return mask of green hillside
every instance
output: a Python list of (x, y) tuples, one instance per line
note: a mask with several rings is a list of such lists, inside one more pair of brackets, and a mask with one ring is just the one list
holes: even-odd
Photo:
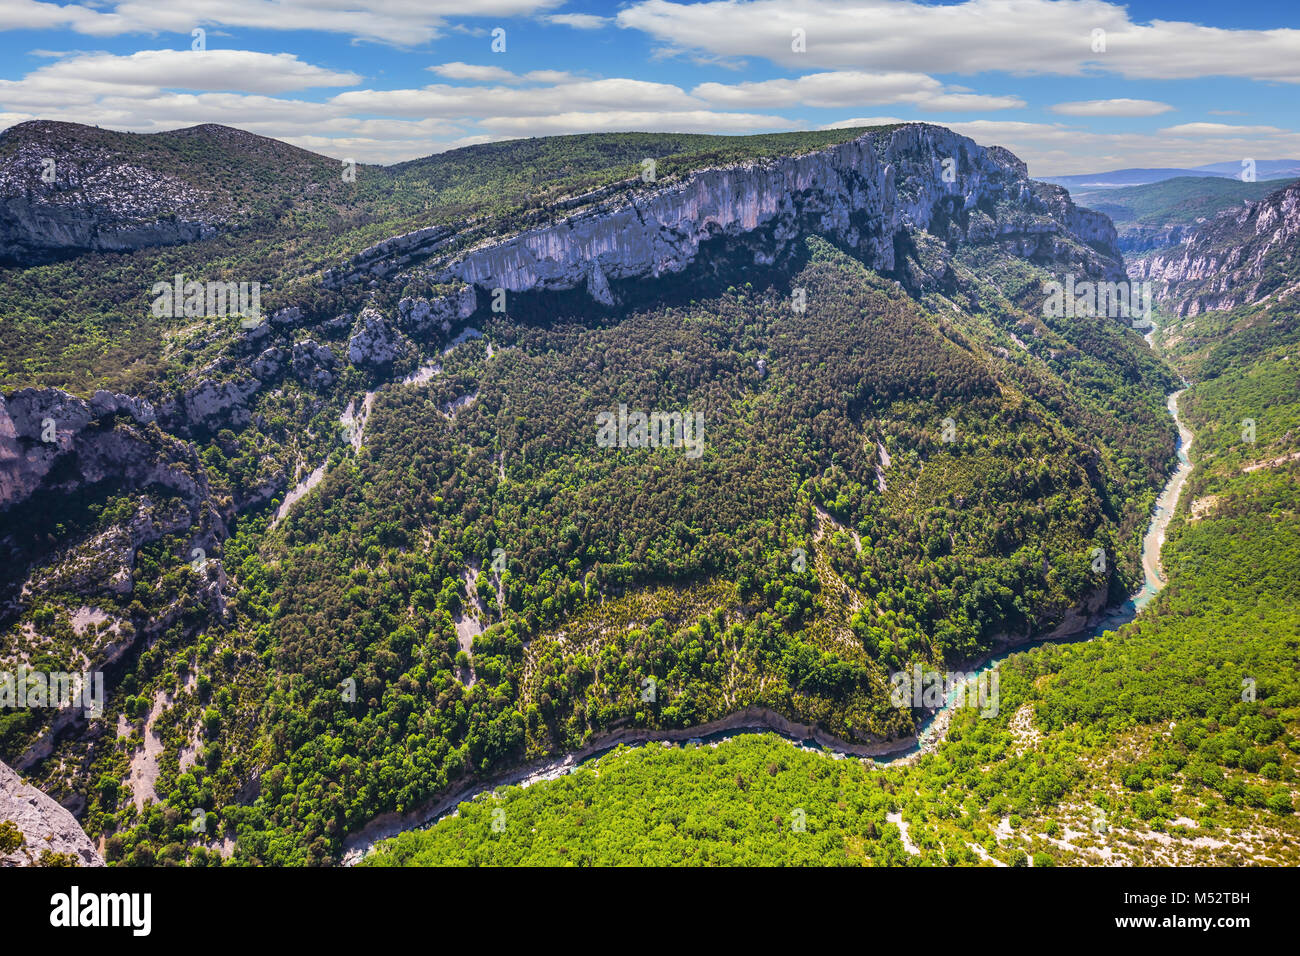
[[(260, 282), (263, 308), (269, 311), (287, 303), (322, 302), (319, 280), (323, 271), (388, 237), (432, 225), (487, 220), (489, 233), (511, 231), (550, 201), (621, 181), (639, 184), (645, 159), (654, 159), (660, 183), (702, 167), (801, 152), (853, 139), (867, 129), (737, 136), (618, 133), (548, 137), (468, 147), (389, 167), (358, 165), (353, 182), (344, 182), (342, 162), (227, 127), (209, 125), (159, 134), (131, 134), (58, 123), (26, 123), (0, 133), (0, 161), (24, 148), (84, 159), (92, 165), (120, 164), (176, 178), (203, 197), (198, 208), (226, 221), (218, 236), (184, 245), (119, 253), (91, 252), (42, 266), (0, 268), (0, 388), (57, 387), (87, 396), (96, 390), (139, 391), (151, 383), (174, 381), (200, 359), (185, 343), (196, 330), (204, 341), (229, 338), (235, 327), (156, 318), (150, 313), (151, 287), (178, 274), (210, 280)], [(40, 168), (33, 161), (28, 172), (35, 178)]]
[[(173, 621), (109, 702), (141, 726), (159, 692), (168, 700), (156, 801), (139, 811), (113, 782), (128, 776), (138, 730), (110, 747), (65, 740), (41, 783), (88, 793), (87, 830), (106, 835), (112, 862), (220, 861), (186, 826), (195, 805), (236, 842), (234, 862), (319, 864), (336, 858), (343, 836), (381, 812), (414, 808), (468, 773), (492, 772), (535, 754), (560, 753), (618, 725), (684, 728), (749, 705), (771, 707), (852, 740), (908, 733), (913, 714), (888, 706), (887, 671), (911, 661), (948, 667), (986, 649), (1003, 634), (1050, 628), (1079, 601), (1123, 594), (1134, 585), (1141, 528), (1173, 449), (1162, 397), (1173, 383), (1135, 333), (1106, 319), (1042, 322), (1003, 294), (1031, 296), (1045, 273), (1025, 263), (959, 262), (964, 310), (937, 295), (921, 302), (815, 237), (789, 271), (660, 284), (656, 298), (609, 325), (575, 313), (498, 317), (442, 360), (442, 373), (427, 384), (379, 390), (359, 454), (344, 443), (327, 410), (278, 390), (258, 400), (259, 427), (213, 435), (201, 448), (216, 494), (246, 495), (272, 469), (328, 453), (334, 464), (317, 490), (272, 530), (265, 512), (243, 518), (221, 556), (240, 586), (229, 621), (204, 620), (181, 536), (168, 536), (144, 549), (135, 587), (113, 614)], [(597, 413), (617, 404), (704, 412), (707, 449), (699, 460), (660, 450), (600, 450), (591, 443)], [(46, 592), (38, 609), (54, 660), (74, 652), (76, 597)], [(92, 530), (137, 502), (112, 496), (56, 515), (67, 528)], [(455, 628), (470, 598), (461, 577), (468, 564), (487, 628), (466, 655)], [(15, 720), (5, 726), (5, 752), (19, 751), (34, 728)], [(1001, 347), (1016, 328), (1035, 341), (1033, 353)], [(260, 783), (255, 801), (237, 798), (254, 767)], [(807, 311), (790, 309), (791, 287), (807, 291)], [(1098, 546), (1112, 557), (1100, 575), (1090, 564)], [(640, 697), (648, 677), (658, 682), (652, 707)], [(357, 700), (345, 703), (338, 689), (351, 679)], [(504, 553), (503, 574), (490, 570), (497, 547)], [(23, 646), (21, 621), (5, 639)], [(206, 727), (196, 747), (187, 728)]]
[[(1295, 813), (1300, 787), (1300, 513), (1300, 371), (1293, 362), (1294, 344), (1255, 343), (1260, 349), (1225, 362), (1183, 396), (1183, 408), (1195, 431), (1194, 470), (1163, 551), (1170, 584), (1135, 622), (1085, 645), (1043, 646), (1001, 664), (1001, 709), (993, 720), (959, 708), (945, 744), (913, 766), (876, 767), (801, 750), (774, 736), (748, 736), (714, 746), (624, 748), (559, 780), (509, 788), (461, 805), (457, 816), (383, 843), (367, 865), (982, 865), (1249, 864), (1296, 865), (1300, 825)], [(1254, 442), (1243, 441), (1241, 418), (1257, 420)]]
[(1073, 191), (1072, 196), (1079, 204), (1108, 215), (1120, 230), (1134, 226), (1161, 227), (1180, 225), (1189, 227), (1201, 219), (1212, 218), (1222, 211), (1265, 196), (1281, 188), (1291, 181), (1286, 179), (1250, 182), (1221, 177), (1175, 177), (1161, 182), (1110, 189)]

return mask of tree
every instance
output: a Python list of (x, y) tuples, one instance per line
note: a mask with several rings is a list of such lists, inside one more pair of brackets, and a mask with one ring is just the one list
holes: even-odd
[(0, 823), (0, 856), (10, 855), (25, 846), (25, 836), (15, 823), (7, 820)]

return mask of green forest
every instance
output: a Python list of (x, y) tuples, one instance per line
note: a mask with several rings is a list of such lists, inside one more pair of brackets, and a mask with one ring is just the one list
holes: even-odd
[[(927, 714), (889, 700), (891, 673), (960, 671), (1012, 645), (1076, 629), (1141, 586), (1141, 537), (1177, 454), (1165, 396), (1192, 379), (1182, 401), (1196, 464), (1164, 548), (1170, 584), (1133, 623), (1090, 643), (1036, 646), (1001, 663), (998, 716), (957, 709), (942, 745), (902, 761), (838, 758), (770, 736), (614, 751), (560, 779), (469, 801), (452, 817), (383, 845), (366, 864), (739, 863), (1051, 865), (1109, 861), (1294, 862), (1297, 439), (1294, 313), (1278, 305), (1202, 317), (1153, 352), (1135, 330), (1106, 317), (1044, 318), (1041, 286), (1098, 254), (1076, 238), (1056, 237), (1056, 260), (919, 233), (899, 241), (894, 272), (873, 272), (853, 250), (812, 234), (771, 265), (724, 249), (692, 271), (621, 289), (620, 306), (595, 313), (582, 294), (513, 294), (504, 313), (479, 307), (461, 336), (414, 332), (387, 369), (345, 362), (356, 315), (436, 292), (418, 268), (373, 288), (324, 289), (320, 272), (402, 229), (475, 220), (505, 231), (555, 215), (554, 199), (597, 188), (634, 189), (643, 158), (658, 158), (658, 177), (840, 143), (861, 129), (742, 138), (621, 134), (490, 143), (338, 181), (333, 162), (280, 144), (258, 146), (248, 179), (233, 181), (217, 126), (145, 138), (148, 162), (204, 191), (231, 228), (201, 242), (132, 253), (92, 253), (0, 273), (0, 385), (145, 393), (161, 408), (192, 400), (195, 377), (238, 389), (268, 352), (327, 354), (319, 379), (280, 374), (249, 386), (246, 419), (197, 419), (176, 434), (120, 413), (105, 425), (137, 448), (154, 480), (41, 494), (5, 520), (0, 596), (18, 596), (0, 631), (3, 658), (66, 671), (111, 658), (107, 716), (56, 740), (26, 774), (35, 787), (65, 797), (111, 866), (333, 865), (376, 817), (420, 813), (451, 793), (630, 732), (682, 732), (751, 708), (810, 726), (851, 748), (906, 742)], [(177, 274), (264, 279), (263, 307), (301, 306), (262, 339), (233, 320), (153, 318), (145, 294), (156, 279)], [(619, 407), (702, 416), (702, 450), (599, 446), (597, 417)], [(0, 758), (12, 764), (43, 740), (48, 714), (0, 710)], [(141, 139), (107, 132), (97, 149), (144, 150)]]
[[(1300, 577), (1300, 469), (1294, 461), (1243, 472), (1243, 464), (1284, 457), (1300, 445), (1300, 388), (1287, 345), (1228, 366), (1184, 395), (1183, 408), (1195, 431), (1193, 475), (1163, 550), (1169, 584), (1135, 622), (1086, 644), (1046, 645), (1011, 657), (1000, 666), (1001, 714), (990, 720), (960, 709), (938, 751), (904, 766), (823, 755), (772, 736), (747, 735), (715, 745), (622, 748), (558, 780), (502, 789), (460, 806), (455, 816), (383, 843), (364, 865), (858, 865), (1297, 864), (1297, 773), (1300, 768)], [(1259, 417), (1254, 445), (1240, 440), (1239, 418)]]

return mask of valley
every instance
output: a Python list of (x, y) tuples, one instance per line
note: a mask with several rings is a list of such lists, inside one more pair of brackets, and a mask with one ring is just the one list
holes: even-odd
[[(58, 141), (109, 159), (58, 200), (70, 224), (93, 215), (96, 179), (119, 162), (195, 199), (195, 225), (160, 234), (152, 204), (121, 205), (94, 242), (78, 227), (51, 234), (19, 214), (6, 219), (0, 424), (1, 666), (108, 672), (103, 716), (0, 710), (0, 758), (73, 812), (110, 866), (734, 863), (1034, 865), (1291, 861), (1296, 763), (1294, 545), (1296, 403), (1290, 246), (1294, 185), (1218, 217), (1181, 247), (1125, 251), (1110, 220), (1039, 180), (1010, 152), (925, 123), (750, 137), (586, 134), (469, 147), (397, 167), (360, 168), (350, 191), (326, 158), (221, 126), (143, 136), (37, 122), (0, 134), (0, 166)], [(149, 313), (155, 276), (261, 280), (264, 321)], [(1042, 290), (1066, 277), (1094, 283), (1157, 282), (1157, 328), (1149, 338), (1115, 315), (1052, 313)], [(898, 674), (998, 678), (993, 710), (893, 701)], [(689, 450), (599, 439), (600, 415), (621, 407), (703, 426)], [(1242, 418), (1253, 422), (1248, 457), (1232, 439)], [(1211, 259), (1232, 270), (1231, 286), (1204, 272)], [(645, 155), (658, 161), (654, 181), (636, 174)]]
[[(427, 828), (468, 801), (494, 802), (505, 788), (518, 788), (553, 780), (578, 771), (585, 761), (599, 762), (605, 754), (631, 746), (646, 747), (673, 744), (717, 747), (747, 735), (776, 735), (806, 751), (839, 760), (859, 758), (869, 768), (897, 762), (910, 764), (943, 744), (957, 696), (951, 693), (941, 708), (928, 714), (918, 725), (914, 737), (892, 748), (852, 746), (816, 733), (808, 737), (808, 728), (795, 732), (780, 715), (769, 711), (744, 714), (737, 730), (718, 725), (738, 723), (731, 718), (683, 731), (616, 733), (612, 739), (594, 741), (577, 754), (517, 771), (486, 785), (468, 786), (396, 824), (391, 820), (374, 821), (348, 842), (344, 865), (359, 863), (375, 852), (380, 866), (393, 857), (406, 861), (412, 852), (424, 853), (423, 841), (413, 835), (388, 844), (376, 842), (398, 836), (393, 826), (402, 826), (406, 832)], [(1159, 563), (1166, 531), (1173, 518), (1184, 483), (1193, 469), (1188, 452), (1194, 436), (1178, 416), (1179, 391), (1169, 395), (1168, 410), (1179, 431), (1178, 464), (1160, 493), (1142, 544), (1141, 561), (1144, 577), (1140, 588), (1119, 606), (1093, 616), (1082, 629), (1049, 635), (1045, 640), (1071, 644), (1095, 639), (1128, 624), (1167, 583)], [(1016, 650), (982, 660), (968, 679), (980, 681)], [(906, 837), (906, 824), (899, 819), (894, 821), (907, 852), (917, 856)], [(1006, 864), (975, 845), (970, 847), (987, 862), (1002, 866)]]

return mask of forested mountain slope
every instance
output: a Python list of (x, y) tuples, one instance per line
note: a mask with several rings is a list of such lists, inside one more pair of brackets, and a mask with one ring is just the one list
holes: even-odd
[[(104, 667), (109, 689), (105, 715), (0, 712), (0, 756), (75, 810), (112, 863), (328, 863), (377, 814), (409, 811), (460, 783), (629, 728), (686, 728), (747, 708), (765, 709), (863, 747), (905, 744), (922, 712), (888, 703), (889, 674), (908, 665), (951, 668), (1034, 636), (1071, 630), (1133, 589), (1145, 519), (1172, 458), (1174, 434), (1162, 406), (1175, 381), (1131, 328), (1111, 318), (1043, 316), (1043, 283), (1067, 275), (1110, 280), (1122, 274), (1112, 226), (1058, 189), (1029, 181), (1019, 160), (936, 127), (703, 142), (691, 137), (579, 137), (487, 148), (387, 170), (389, 195), (353, 205), (287, 192), (263, 219), (181, 246), (83, 254), (7, 272), (4, 328), (15, 344), (0, 425), (5, 611), (0, 651), (52, 671)], [(266, 323), (247, 329), (237, 316), (146, 319), (140, 340), (117, 335), (146, 306), (151, 283), (175, 274), (253, 279), (267, 268)], [(597, 423), (620, 407), (699, 420), (696, 445), (603, 448)], [(562, 201), (517, 159), (538, 152), (571, 158), (547, 182), (578, 186)], [(446, 172), (427, 212), (404, 205), (432, 169)], [(98, 288), (57, 312), (41, 304), (46, 289)], [(626, 217), (640, 221), (667, 256), (642, 258)], [(637, 176), (636, 154), (673, 150), (650, 183)], [(89, 398), (37, 386), (70, 384)]]
[(1170, 358), (1198, 377), (1180, 403), (1195, 433), (1192, 473), (1168, 533), (1162, 561), (1170, 583), (1134, 622), (1085, 644), (1043, 646), (1011, 657), (1000, 666), (1000, 709), (992, 718), (972, 708), (957, 709), (944, 744), (910, 765), (880, 766), (799, 749), (781, 738), (749, 735), (715, 745), (619, 750), (560, 779), (480, 797), (428, 830), (408, 832), (380, 846), (367, 865), (545, 864), (1060, 865), (1295, 865), (1300, 826), (1296, 816), (1300, 745), (1300, 376), (1293, 328), (1266, 308), (1203, 345), (1173, 340)]
[[(1162, 557), (1169, 584), (1134, 622), (1087, 643), (1037, 647), (1000, 664), (1000, 711), (991, 717), (972, 708), (956, 709), (945, 742), (910, 764), (875, 765), (802, 750), (779, 738), (748, 735), (715, 745), (619, 750), (560, 779), (479, 797), (428, 830), (407, 832), (380, 846), (368, 865), (544, 864), (1065, 865), (1293, 865), (1296, 861), (1300, 715), (1300, 369), (1293, 308), (1271, 301), (1177, 319), (1155, 334), (1169, 360), (1193, 381), (1179, 403), (1195, 434), (1192, 472), (1170, 525)], [(1199, 289), (1196, 277), (1168, 289), (1174, 301)], [(1291, 250), (1275, 249), (1283, 264)]]
[(1167, 310), (1181, 317), (1194, 317), (1205, 311), (1218, 311), (1270, 302), (1284, 302), (1294, 309), (1294, 297), (1300, 288), (1300, 265), (1297, 250), (1300, 245), (1300, 181), (1296, 181), (1238, 210), (1225, 212), (1200, 227), (1187, 243), (1135, 260), (1130, 268), (1131, 278), (1156, 282), (1156, 297)]

